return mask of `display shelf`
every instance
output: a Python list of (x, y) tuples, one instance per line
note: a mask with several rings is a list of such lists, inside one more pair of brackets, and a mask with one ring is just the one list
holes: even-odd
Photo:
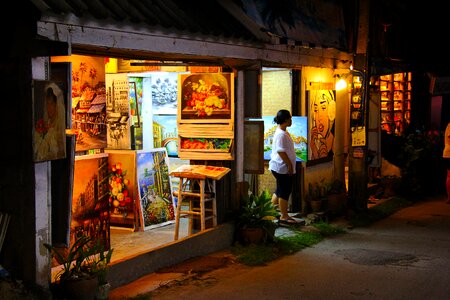
[(380, 105), (381, 109), (381, 123), (382, 129), (391, 134), (401, 135), (410, 123), (411, 97), (411, 92), (412, 84), (411, 82), (412, 76), (411, 72), (404, 72), (379, 76), (376, 81), (376, 84), (380, 91), (381, 97), (381, 101)]

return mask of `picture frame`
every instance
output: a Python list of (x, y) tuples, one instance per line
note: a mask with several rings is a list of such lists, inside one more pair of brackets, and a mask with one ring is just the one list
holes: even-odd
[(171, 224), (175, 222), (175, 209), (173, 201), (172, 187), (169, 172), (168, 156), (165, 148), (156, 148), (149, 150), (137, 150), (137, 175), (139, 195), (139, 209), (141, 229), (143, 231)]
[(264, 120), (245, 120), (244, 123), (244, 172), (250, 174), (264, 174)]
[(33, 80), (33, 121), (34, 126), (33, 135), (33, 162), (39, 162), (66, 158), (66, 111), (63, 92), (59, 85), (54, 81), (42, 80)]
[(110, 226), (122, 229), (127, 229), (132, 231), (136, 231), (138, 227), (139, 219), (137, 203), (139, 201), (136, 170), (136, 152), (133, 150), (123, 150), (105, 149), (105, 151), (108, 155), (108, 171), (109, 175), (108, 182), (109, 186), (108, 190), (110, 195)]
[(335, 121), (336, 115), (336, 90), (331, 90), (318, 88), (306, 91), (306, 100), (308, 120), (308, 162), (315, 164), (333, 160), (334, 155), (333, 151), (334, 143)]
[(233, 73), (197, 73), (193, 74), (179, 74), (178, 85), (178, 123), (234, 123), (234, 77)]
[(76, 239), (83, 235), (85, 236), (98, 238), (107, 250), (110, 248), (110, 227), (108, 175), (108, 153), (99, 154), (75, 156), (73, 193), (72, 194), (70, 234), (71, 246)]
[[(292, 125), (287, 129), (290, 134), (292, 139), (294, 143), (294, 147), (296, 154), (296, 162), (306, 162), (308, 159), (308, 117), (304, 116), (292, 116)], [(264, 121), (264, 160), (268, 161), (270, 159), (272, 148), (272, 138), (275, 131), (278, 125), (273, 122), (274, 116), (265, 116), (261, 119)]]
[(179, 146), (178, 139), (177, 115), (153, 115), (153, 138), (154, 144), (156, 148), (165, 147), (167, 151), (169, 157), (178, 157)]

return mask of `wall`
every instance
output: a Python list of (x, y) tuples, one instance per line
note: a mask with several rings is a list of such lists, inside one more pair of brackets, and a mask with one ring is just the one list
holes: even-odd
[[(327, 182), (331, 182), (335, 179), (345, 181), (345, 168), (349, 142), (348, 133), (348, 114), (350, 95), (351, 89), (349, 83), (344, 90), (336, 91), (336, 116), (335, 125), (334, 156), (333, 160), (313, 165), (309, 165), (303, 163), (297, 167), (297, 191), (294, 192), (290, 200), (290, 209), (294, 207), (301, 207), (301, 211), (305, 212), (308, 208), (304, 200), (306, 191), (309, 183), (317, 182), (323, 179)], [(263, 72), (262, 81), (262, 110), (263, 116), (271, 115), (275, 116), (279, 109), (284, 108), (291, 110), (291, 86), (292, 86), (290, 70), (272, 70)], [(319, 82), (335, 84), (336, 78), (335, 74), (348, 75), (349, 70), (336, 70), (323, 68), (303, 67), (301, 72), (302, 76), (301, 81), (301, 97), (300, 110), (306, 115), (306, 91), (310, 82)], [(275, 181), (268, 169), (268, 162), (265, 161), (265, 174), (258, 175), (257, 186), (258, 194), (267, 188), (271, 193), (275, 191)]]
[[(262, 75), (262, 116), (275, 116), (280, 109), (286, 109), (291, 111), (292, 85), (291, 73), (290, 69), (274, 69), (272, 70), (263, 70)], [(268, 169), (268, 161), (265, 161), (265, 173), (258, 176), (258, 193), (260, 193), (267, 188), (271, 193), (275, 192), (276, 184), (273, 176)]]
[(287, 109), (291, 111), (292, 86), (291, 77), (291, 73), (289, 69), (278, 69), (276, 70), (263, 70), (262, 75), (262, 116), (275, 116), (279, 109)]
[[(335, 131), (335, 135), (333, 147), (334, 156), (332, 161), (306, 166), (305, 170), (304, 183), (305, 191), (310, 183), (318, 182), (323, 179), (327, 182), (333, 181), (334, 179), (345, 180), (345, 163), (348, 151), (348, 114), (351, 88), (347, 83), (347, 88), (336, 92), (336, 108)], [(310, 82), (316, 82), (331, 83), (335, 84), (336, 80), (336, 74), (348, 74), (349, 70), (336, 70), (323, 68), (305, 67), (302, 70), (302, 86), (307, 90)], [(301, 94), (303, 108), (306, 109), (306, 91)]]

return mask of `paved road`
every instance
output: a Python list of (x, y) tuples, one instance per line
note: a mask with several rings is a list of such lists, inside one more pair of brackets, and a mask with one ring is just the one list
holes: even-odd
[(151, 294), (151, 300), (166, 299), (241, 299), (411, 299), (450, 299), (450, 206), (441, 197), (414, 204), (369, 227), (350, 229), (347, 233), (327, 239), (314, 246), (261, 267), (249, 267), (236, 264), (210, 272), (200, 279), (191, 281), (188, 285), (176, 285), (169, 288), (160, 288)]

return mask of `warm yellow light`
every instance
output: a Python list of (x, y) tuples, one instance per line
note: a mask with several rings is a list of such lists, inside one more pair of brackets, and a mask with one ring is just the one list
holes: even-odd
[(346, 80), (342, 79), (339, 79), (336, 83), (335, 87), (337, 91), (340, 90), (342, 90), (346, 88), (347, 87), (347, 83)]

